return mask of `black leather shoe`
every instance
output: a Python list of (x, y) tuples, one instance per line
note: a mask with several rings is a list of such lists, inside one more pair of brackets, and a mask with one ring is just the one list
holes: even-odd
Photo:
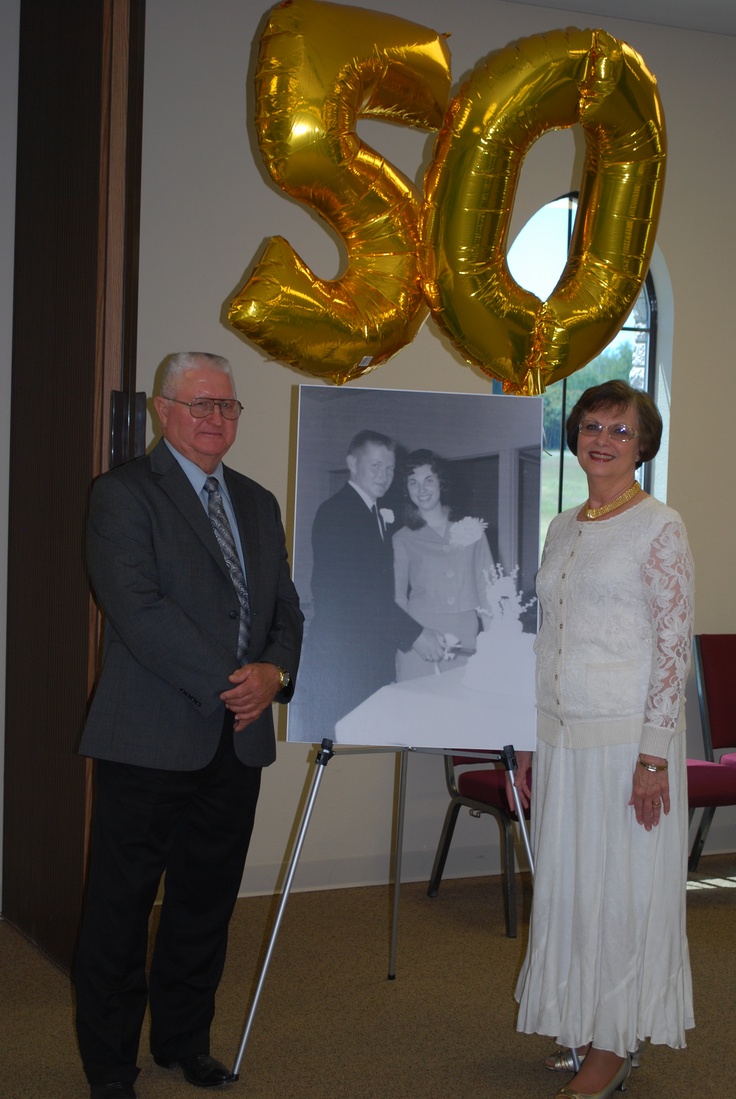
[(136, 1099), (136, 1094), (132, 1084), (120, 1081), (116, 1081), (103, 1084), (99, 1084), (91, 1085), (90, 1092), (91, 1099)]
[(221, 1063), (207, 1054), (199, 1054), (173, 1062), (155, 1061), (160, 1066), (170, 1069), (181, 1068), (185, 1080), (192, 1085), (205, 1088), (212, 1088), (221, 1087), (233, 1081), (234, 1078), (229, 1070)]

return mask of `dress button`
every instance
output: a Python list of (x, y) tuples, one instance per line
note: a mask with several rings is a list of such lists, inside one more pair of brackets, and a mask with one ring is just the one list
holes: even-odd
[(239, 618), (239, 612), (234, 610), (229, 611), (229, 616), (232, 620), (233, 619)]

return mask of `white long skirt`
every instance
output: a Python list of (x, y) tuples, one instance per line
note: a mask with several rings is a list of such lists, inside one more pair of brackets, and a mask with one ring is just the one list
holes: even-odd
[(623, 1057), (643, 1039), (677, 1048), (685, 1047), (685, 1030), (694, 1026), (685, 908), (688, 843), (688, 816), (684, 736), (675, 737), (668, 757), (671, 809), (649, 833), (638, 823), (628, 803), (639, 747), (628, 745), (573, 750), (540, 742), (533, 762), (532, 836), (535, 870), (528, 950), (514, 994), (520, 1005), (517, 1030), (553, 1036), (562, 1046), (575, 1047), (589, 1043)]

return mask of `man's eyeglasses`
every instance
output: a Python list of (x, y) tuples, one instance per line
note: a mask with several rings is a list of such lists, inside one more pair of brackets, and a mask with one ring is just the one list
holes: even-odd
[[(609, 438), (615, 441), (628, 443), (640, 434), (624, 423), (615, 423), (607, 426), (605, 429)], [(578, 427), (579, 434), (595, 437), (599, 437), (604, 429), (603, 425), (594, 420), (583, 420)]]
[(204, 419), (213, 413), (215, 406), (219, 406), (220, 412), (224, 419), (235, 420), (239, 418), (243, 410), (243, 406), (237, 399), (220, 399), (198, 398), (190, 402), (186, 402), (166, 396), (164, 399), (187, 406), (192, 416), (197, 419)]

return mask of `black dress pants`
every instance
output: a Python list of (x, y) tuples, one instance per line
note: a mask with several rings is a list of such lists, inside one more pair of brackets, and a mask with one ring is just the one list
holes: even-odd
[[(217, 754), (204, 769), (188, 772), (158, 770), (100, 760), (97, 764), (97, 791), (87, 900), (75, 965), (77, 1036), (89, 1084), (119, 1080), (132, 1083), (138, 1074), (137, 1054), (147, 1000), (151, 1011), (151, 1053), (165, 1063), (209, 1051), (209, 1032), (226, 954), (228, 926), (240, 886), (260, 787), (261, 770), (243, 765), (233, 750), (232, 715), (227, 713)], [(150, 967), (150, 989), (146, 980), (150, 914), (165, 871), (164, 899)]]

